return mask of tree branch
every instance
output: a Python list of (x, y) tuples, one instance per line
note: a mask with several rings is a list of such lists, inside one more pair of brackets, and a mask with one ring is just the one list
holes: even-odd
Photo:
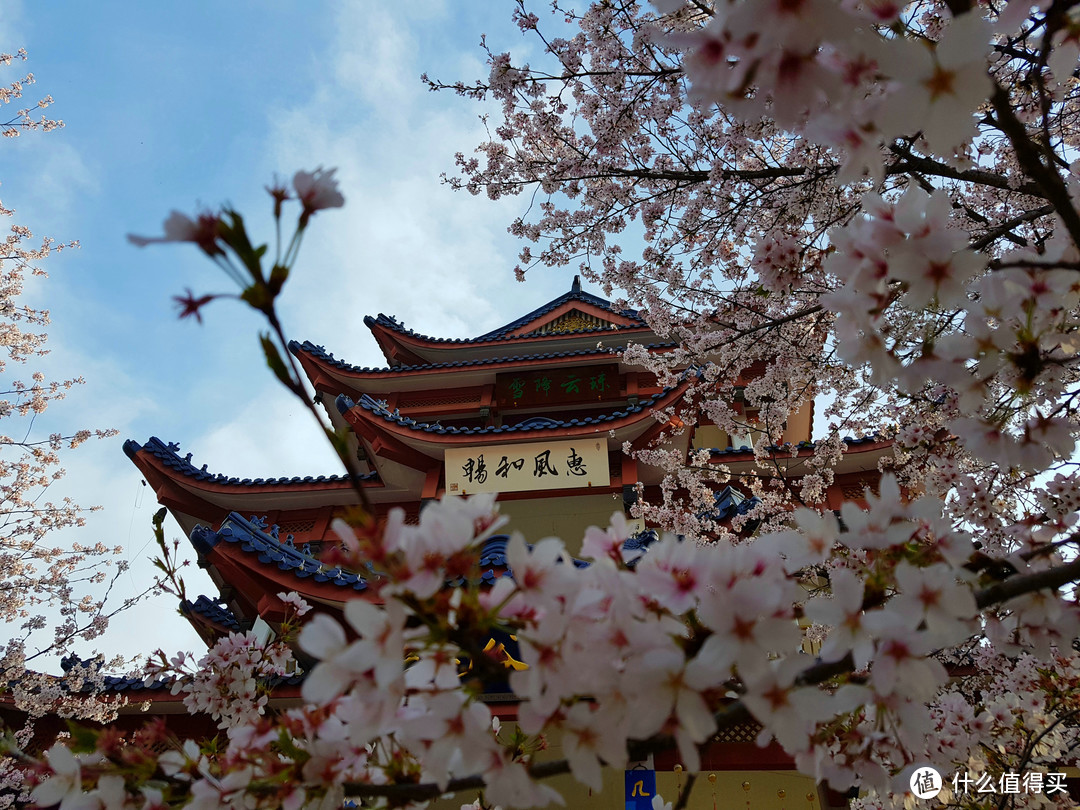
[[(1002, 223), (968, 245), (969, 249), (979, 251), (988, 246), (1000, 237), (1004, 236), (1012, 238), (1011, 231), (1016, 226), (1048, 215), (1054, 212), (1054, 206), (1049, 204), (1028, 211)], [(1026, 246), (1026, 240), (1013, 238), (1012, 241), (1018, 241)]]
[(963, 182), (968, 182), (1009, 191), (1013, 191), (1040, 198), (1047, 198), (1044, 189), (1035, 182), (1028, 182), (1017, 185), (1012, 183), (1004, 176), (982, 169), (970, 169), (960, 170), (935, 160), (914, 154), (904, 147), (895, 144), (890, 147), (890, 151), (902, 158), (904, 162), (899, 162), (887, 167), (887, 174), (896, 174), (918, 172)]
[(990, 99), (997, 117), (996, 124), (1009, 139), (1019, 164), (1026, 174), (1034, 180), (1041, 192), (1039, 196), (1049, 201), (1062, 220), (1074, 244), (1080, 246), (1080, 214), (1074, 206), (1064, 182), (1055, 169), (1042, 163), (1040, 150), (1031, 140), (1024, 125), (1014, 113), (1010, 94), (996, 83)]

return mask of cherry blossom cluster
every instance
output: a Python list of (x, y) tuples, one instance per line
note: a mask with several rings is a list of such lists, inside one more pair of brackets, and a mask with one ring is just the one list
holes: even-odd
[[(383, 527), (357, 518), (335, 525), (342, 544), (331, 561), (369, 572), (370, 598), (345, 605), (344, 623), (315, 609), (297, 639), (308, 664), (302, 707), (240, 721), (217, 756), (190, 743), (135, 772), (101, 742), (83, 761), (54, 748), (38, 774), (37, 799), (120, 808), (162, 801), (206, 807), (330, 807), (347, 796), (396, 805), (482, 788), (484, 806), (528, 807), (556, 799), (540, 778), (564, 768), (595, 789), (601, 770), (673, 745), (690, 771), (720, 727), (753, 719), (809, 774), (839, 789), (859, 787), (866, 807), (904, 807), (910, 769), (923, 762), (987, 773), (1066, 767), (1075, 756), (1078, 697), (1074, 643), (1080, 635), (1076, 441), (1080, 420), (1077, 348), (1080, 221), (1071, 161), (1077, 148), (1076, 13), (1070, 3), (866, 2), (830, 0), (559, 4), (550, 26), (519, 0), (514, 19), (541, 47), (532, 65), (490, 50), (486, 81), (430, 85), (501, 104), (501, 119), (474, 155), (459, 155), (452, 185), (493, 199), (528, 191), (538, 199), (509, 229), (526, 241), (520, 266), (581, 264), (581, 272), (640, 313), (671, 349), (660, 353), (633, 346), (625, 353), (664, 384), (686, 383), (686, 397), (655, 417), (666, 429), (654, 446), (627, 448), (666, 476), (656, 491), (642, 490), (637, 513), (668, 529), (640, 558), (624, 559), (625, 517), (585, 535), (578, 565), (558, 538), (510, 539), (509, 574), (481, 587), (479, 561), (484, 540), (501, 525), (489, 497), (428, 503), (415, 526), (395, 512)], [(843, 493), (848, 436), (872, 433), (892, 443), (873, 491)], [(686, 450), (698, 425), (751, 439), (752, 461), (736, 468), (708, 447)], [(216, 262), (227, 246), (244, 261), (229, 218), (178, 224)], [(522, 701), (512, 737), (495, 729), (482, 691), (504, 681)], [(283, 279), (244, 262), (244, 300), (270, 317)], [(711, 519), (706, 508), (723, 484), (757, 497), (755, 508), (730, 524)], [(811, 448), (784, 445), (786, 424), (812, 407), (820, 435)], [(563, 743), (564, 763), (538, 763), (533, 755), (552, 738)], [(269, 351), (270, 365), (287, 386), (295, 381)], [(244, 693), (244, 678), (219, 680)]]
[[(1047, 661), (1024, 655), (1012, 659), (985, 646), (974, 649), (966, 664), (979, 670), (976, 676), (954, 681), (929, 706), (929, 729), (921, 754), (947, 774), (968, 777), (974, 781), (988, 774), (996, 785), (1004, 774), (1015, 773), (1029, 784), (1049, 784), (1048, 774), (1059, 771), (1061, 762), (1070, 761), (1070, 746), (1075, 745), (1075, 734), (1069, 727), (1078, 710), (1078, 667), (1080, 660), (1075, 653), (1057, 655)], [(1010, 797), (1016, 807), (1070, 807), (1073, 801), (1066, 790), (1018, 790)], [(859, 810), (899, 808), (905, 804), (902, 794), (887, 795), (872, 790), (852, 803)], [(946, 805), (961, 804), (973, 798), (963, 794), (963, 781), (945, 778), (939, 800)], [(903, 757), (893, 756), (882, 761), (882, 765), (909, 773)], [(834, 744), (833, 767), (844, 767), (844, 744)], [(988, 797), (993, 803), (1001, 799), (1000, 795)], [(848, 739), (857, 743), (857, 735)]]
[[(685, 401), (656, 417), (673, 428), (653, 447), (625, 449), (666, 474), (656, 491), (641, 490), (636, 514), (693, 538), (744, 543), (749, 525), (758, 525), (757, 546), (773, 531), (791, 542), (840, 542), (849, 549), (807, 567), (802, 584), (832, 589), (834, 598), (806, 602), (804, 619), (830, 659), (844, 635), (824, 625), (894, 622), (887, 605), (912, 587), (945, 601), (952, 617), (925, 614), (908, 651), (920, 660), (926, 692), (898, 697), (866, 693), (890, 668), (872, 660), (876, 643), (846, 639), (852, 666), (870, 666), (869, 680), (842, 688), (854, 704), (845, 722), (819, 728), (817, 743), (798, 760), (808, 771), (879, 788), (926, 750), (918, 719), (945, 681), (924, 653), (958, 643), (965, 628), (983, 666), (991, 649), (1002, 672), (1025, 653), (1045, 657), (1072, 647), (1076, 604), (1025, 595), (979, 619), (962, 590), (990, 571), (1051, 571), (1071, 564), (1076, 540), (1077, 335), (1080, 222), (1075, 201), (1077, 12), (1070, 4), (935, 2), (664, 2), (561, 4), (546, 22), (520, 2), (514, 16), (546, 56), (524, 64), (490, 49), (487, 81), (430, 85), (501, 104), (502, 118), (472, 156), (459, 155), (452, 186), (495, 198), (523, 192), (540, 200), (509, 228), (524, 241), (519, 278), (532, 266), (580, 263), (580, 272), (637, 310), (674, 349), (659, 354), (634, 345), (624, 354), (669, 386), (696, 369)], [(898, 525), (873, 497), (865, 514), (845, 505), (839, 541), (824, 507), (838, 496), (846, 437), (871, 433), (893, 442), (880, 498), (909, 499), (939, 556), (911, 557), (884, 548)], [(756, 466), (729, 467), (708, 449), (684, 450), (701, 423), (752, 441)], [(725, 525), (709, 519), (710, 494), (727, 484), (758, 498), (753, 512)], [(786, 422), (813, 406), (817, 439), (812, 450), (783, 445)], [(891, 710), (909, 715), (914, 731), (883, 745)], [(875, 545), (851, 541), (855, 530), (882, 533)]]
[[(101, 683), (100, 663), (72, 667), (63, 678), (32, 671), (50, 656), (71, 653), (73, 645), (97, 640), (118, 607), (105, 605), (105, 585), (126, 569), (110, 562), (120, 550), (94, 542), (60, 546), (48, 535), (55, 530), (82, 525), (85, 509), (66, 497), (50, 498), (63, 484), (63, 453), (91, 438), (110, 438), (116, 431), (83, 429), (43, 436), (32, 430), (35, 417), (66, 396), (83, 379), (51, 380), (41, 371), (31, 370), (26, 378), (16, 377), (20, 366), (31, 364), (48, 352), (45, 329), (50, 321), (48, 310), (31, 307), (24, 302), (24, 286), (34, 277), (47, 276), (40, 264), (53, 253), (78, 247), (78, 242), (59, 243), (47, 237), (36, 243), (28, 226), (13, 223), (0, 252), (0, 400), (0, 564), (0, 617), (8, 631), (0, 652), (0, 687), (33, 719), (47, 713), (105, 719), (115, 710), (118, 701), (87, 699)], [(35, 116), (53, 101), (46, 96), (32, 109), (21, 109), (0, 122), (0, 132), (12, 137), (24, 130), (51, 130), (63, 123)], [(16, 102), (34, 79), (31, 74), (0, 89), (0, 108)], [(0, 67), (27, 59), (22, 49), (16, 55), (0, 54)], [(0, 216), (13, 219), (16, 212), (0, 203)]]
[(169, 657), (160, 650), (148, 660), (144, 668), (144, 681), (148, 684), (160, 679), (171, 680), (171, 694), (182, 694), (185, 707), (192, 714), (206, 714), (218, 721), (220, 729), (228, 729), (252, 723), (264, 714), (269, 695), (276, 683), (297, 669), (290, 644), (295, 638), (298, 620), (311, 611), (311, 606), (295, 592), (277, 594), (287, 611), (279, 627), (280, 633), (269, 639), (262, 640), (253, 632), (232, 632), (218, 640), (198, 660), (183, 651)]
[[(839, 518), (807, 509), (794, 515), (794, 528), (743, 544), (703, 544), (668, 534), (629, 565), (623, 552), (630, 525), (618, 513), (608, 529), (589, 529), (581, 546), (588, 565), (576, 564), (561, 541), (551, 537), (530, 545), (514, 534), (506, 551), (510, 573), (490, 587), (478, 584), (482, 544), (500, 523), (491, 495), (428, 503), (415, 527), (392, 515), (385, 533), (338, 528), (346, 553), (380, 558), (379, 603), (355, 599), (344, 606), (345, 627), (325, 613), (312, 611), (298, 638), (300, 650), (316, 662), (302, 684), (306, 706), (263, 717), (252, 684), (237, 680), (281, 661), (239, 634), (222, 640), (198, 666), (236, 674), (188, 684), (200, 709), (226, 715), (218, 696), (229, 691), (250, 710), (231, 716), (228, 749), (214, 758), (192, 746), (158, 756), (154, 776), (165, 797), (198, 806), (324, 806), (348, 796), (392, 797), (395, 784), (427, 799), (460, 783), (483, 787), (486, 801), (505, 807), (537, 807), (557, 797), (530, 769), (539, 743), (501, 737), (481, 692), (502, 678), (519, 698), (518, 734), (561, 741), (569, 772), (597, 791), (602, 767), (623, 767), (632, 753), (672, 737), (688, 770), (698, 770), (700, 748), (738, 709), (762, 724), (761, 744), (775, 737), (805, 770), (841, 789), (857, 783), (886, 795), (895, 785), (894, 774), (915, 758), (944, 752), (940, 726), (962, 708), (947, 686), (948, 672), (935, 653), (979, 637), (980, 616), (994, 624), (995, 660), (1021, 662), (991, 688), (1002, 696), (1021, 683), (1035, 683), (1011, 716), (984, 691), (980, 696), (1005, 724), (1036, 701), (1047, 725), (1073, 702), (1074, 659), (1061, 653), (1050, 675), (1020, 649), (1063, 650), (1080, 632), (1077, 604), (1042, 587), (1048, 566), (1014, 557), (1011, 578), (977, 570), (972, 537), (955, 533), (935, 497), (906, 501), (890, 476), (865, 510), (848, 503)], [(84, 763), (54, 748), (34, 793), (41, 802), (70, 794), (109, 808), (130, 807), (142, 788), (122, 762), (99, 751)], [(829, 628), (818, 657), (807, 655), (799, 618)], [(495, 635), (517, 639), (518, 660), (494, 654)], [(1049, 757), (1071, 739), (1065, 728), (1044, 744)], [(985, 721), (978, 731), (994, 734), (999, 726)]]
[(250, 722), (264, 713), (271, 679), (280, 678), (288, 673), (292, 658), (290, 649), (282, 643), (265, 645), (250, 631), (246, 633), (231, 633), (217, 642), (196, 662), (184, 653), (179, 653), (167, 660), (151, 661), (146, 668), (146, 681), (173, 675), (172, 694), (183, 692), (184, 705), (190, 713), (207, 713), (224, 729)]
[[(535, 190), (545, 199), (509, 229), (526, 241), (519, 273), (538, 263), (559, 266), (574, 262), (609, 293), (621, 289), (657, 333), (679, 345), (662, 356), (632, 349), (627, 355), (669, 384), (688, 365), (704, 370), (679, 418), (686, 425), (712, 423), (730, 435), (752, 435), (760, 467), (738, 479), (722, 464), (653, 448), (638, 451), (640, 459), (669, 471), (659, 497), (645, 493), (639, 510), (647, 518), (683, 532), (730, 535), (730, 528), (700, 520), (703, 492), (736, 481), (760, 501), (752, 520), (777, 529), (793, 505), (820, 503), (833, 484), (844, 437), (937, 422), (950, 439), (900, 444), (896, 474), (905, 482), (936, 478), (940, 463), (956, 464), (956, 436), (1011, 467), (1068, 456), (1068, 415), (1030, 395), (1029, 378), (1056, 380), (1071, 373), (1070, 273), (1068, 243), (1080, 235), (1069, 192), (1070, 111), (1075, 104), (1073, 13), (1013, 2), (1003, 11), (970, 3), (747, 2), (656, 4), (569, 4), (546, 22), (520, 2), (514, 16), (549, 58), (524, 65), (489, 49), (490, 77), (474, 84), (429, 82), (471, 98), (492, 98), (502, 105), (502, 120), (474, 156), (459, 155), (454, 186), (495, 197)], [(817, 398), (816, 430), (827, 432), (792, 477), (774, 457), (788, 417)], [(1010, 293), (1009, 275), (1064, 293), (1055, 322), (1027, 334), (1025, 318), (1047, 300)], [(987, 285), (1001, 291), (1011, 313), (967, 305)], [(987, 492), (1001, 483), (980, 474), (972, 493)], [(893, 374), (903, 375), (899, 397), (890, 390)], [(961, 368), (969, 355), (982, 357), (977, 368)], [(857, 252), (861, 244), (870, 250), (861, 271)], [(871, 266), (887, 246), (891, 260)], [(882, 219), (895, 209), (900, 225)]]
[[(839, 176), (841, 182), (857, 179), (863, 172), (880, 181), (885, 169), (881, 147), (896, 138), (918, 131), (929, 152), (948, 160), (958, 155), (977, 133), (974, 114), (990, 93), (991, 81), (986, 68), (993, 28), (979, 11), (936, 19), (933, 34), (922, 38), (909, 34), (930, 34), (929, 25), (913, 24), (916, 11), (905, 11), (901, 3), (844, 3), (828, 0), (799, 2), (732, 2), (718, 3), (708, 23), (690, 33), (672, 35), (675, 43), (690, 50), (684, 65), (696, 99), (717, 103), (733, 115), (752, 122), (767, 116), (785, 129), (798, 132), (845, 155)], [(999, 31), (1022, 22), (1015, 11), (997, 21)], [(678, 13), (682, 3), (663, 3)]]
[[(47, 132), (64, 126), (63, 121), (49, 119), (42, 115), (35, 119), (36, 112), (44, 109), (54, 103), (51, 94), (39, 99), (33, 108), (23, 108), (18, 110), (7, 120), (0, 123), (0, 135), (7, 137), (18, 137), (21, 130), (39, 130)], [(22, 98), (24, 88), (35, 82), (34, 74), (30, 73), (20, 80), (12, 81), (8, 86), (0, 86), (0, 108)], [(26, 50), (20, 48), (16, 54), (0, 53), (0, 66), (10, 66), (15, 60), (26, 61), (28, 57)]]

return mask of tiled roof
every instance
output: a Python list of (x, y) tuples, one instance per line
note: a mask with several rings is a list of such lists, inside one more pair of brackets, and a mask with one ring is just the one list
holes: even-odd
[(498, 578), (508, 573), (506, 551), (509, 539), (509, 535), (495, 535), (487, 539), (482, 549), (479, 562), (481, 569), (481, 582), (487, 585), (493, 585)]
[(343, 589), (362, 591), (367, 588), (367, 582), (363, 577), (338, 567), (328, 568), (303, 547), (298, 549), (293, 545), (291, 534), (281, 541), (278, 537), (278, 526), (267, 527), (265, 519), (252, 516), (249, 520), (232, 511), (216, 531), (204, 526), (197, 526), (192, 532), (190, 540), (201, 558), (221, 542), (238, 544), (243, 551), (254, 556), (260, 564), (275, 567), (279, 570), (290, 572), (295, 576), (302, 579), (310, 578), (312, 582), (332, 584)]
[(628, 309), (617, 309), (612, 302), (581, 290), (579, 280), (576, 276), (571, 290), (527, 314), (497, 329), (474, 338), (437, 338), (414, 332), (392, 317), (381, 313), (377, 317), (367, 316), (363, 320), (369, 328), (377, 324), (388, 328), (401, 334), (418, 338), (427, 342), (450, 344), (478, 344), (510, 339), (515, 330), (567, 303), (578, 302), (588, 304), (632, 321), (631, 325), (615, 325), (614, 329), (610, 327), (597, 327), (558, 333), (558, 337), (596, 333), (610, 333), (616, 331), (630, 329), (644, 329), (649, 327), (636, 310)]
[[(502, 576), (514, 577), (508, 565), (506, 554), (509, 535), (493, 535), (485, 541), (479, 561), (482, 571), (480, 579), (483, 584), (493, 585), (496, 579)], [(650, 529), (638, 533), (627, 539), (623, 545), (624, 555), (633, 558), (629, 563), (632, 568), (646, 552), (649, 546), (658, 539), (657, 533)], [(577, 568), (589, 568), (590, 562), (571, 557), (571, 563)], [(532, 548), (531, 543), (527, 547)]]
[(135, 676), (121, 676), (105, 675), (103, 681), (103, 691), (107, 693), (150, 691), (171, 690), (172, 684), (172, 679), (158, 678), (147, 682), (143, 679)]
[(745, 514), (762, 502), (757, 496), (747, 497), (742, 493), (730, 486), (714, 494), (714, 508), (709, 517), (714, 520), (721, 521)]
[[(104, 675), (102, 681), (102, 691), (108, 693), (113, 692), (136, 691), (158, 691), (172, 687), (172, 678), (157, 678), (145, 683), (142, 677), (130, 676)], [(74, 654), (61, 659), (60, 663), (62, 671), (67, 675), (77, 668), (83, 668), (83, 671), (100, 671), (104, 662), (100, 656), (95, 659), (80, 659)], [(84, 682), (81, 692), (88, 693), (97, 689), (92, 683)]]
[[(143, 446), (132, 440), (126, 440), (122, 449), (132, 460), (140, 450), (147, 452), (163, 462), (168, 468), (197, 481), (215, 484), (246, 486), (293, 486), (303, 484), (311, 484), (348, 482), (349, 478), (345, 475), (313, 476), (283, 478), (245, 478), (231, 477), (207, 471), (207, 464), (197, 468), (191, 461), (192, 453), (180, 456), (178, 443), (166, 443), (156, 437), (151, 437)], [(361, 480), (373, 480), (378, 477), (375, 471), (361, 477)]]
[[(173, 678), (156, 678), (147, 683), (141, 678), (134, 676), (121, 676), (105, 675), (103, 681), (103, 693), (126, 693), (147, 691), (156, 692), (163, 690), (170, 691), (173, 685)], [(286, 685), (292, 686), (301, 684), (306, 677), (306, 673), (299, 673), (281, 677), (269, 678), (262, 681), (271, 688)], [(93, 687), (88, 687), (85, 691), (89, 691)]]
[[(514, 336), (507, 333), (507, 326), (495, 332), (474, 338), (440, 338), (421, 334), (407, 328), (393, 317), (380, 313), (375, 317), (365, 315), (364, 322), (369, 328), (377, 324), (387, 327), (401, 334), (417, 338), (426, 342), (457, 345), (471, 345), (489, 343), (509, 339)], [(609, 334), (620, 330), (648, 328), (645, 323), (641, 322), (625, 326), (619, 325), (604, 327), (594, 327), (568, 331), (542, 336), (547, 337), (561, 337), (594, 334)]]
[[(738, 516), (745, 515), (761, 504), (761, 500), (756, 496), (748, 497), (738, 490), (726, 485), (723, 490), (714, 493), (714, 506), (712, 510), (699, 514), (701, 518), (721, 523), (728, 521)], [(760, 520), (751, 520), (742, 526), (741, 533), (752, 533), (760, 524)]]
[[(616, 309), (612, 302), (582, 290), (579, 276), (575, 277), (570, 291), (527, 314), (495, 330), (480, 336), (474, 340), (501, 339), (509, 336), (513, 331), (567, 303), (575, 301), (585, 303), (635, 322), (632, 326), (622, 328), (643, 328), (648, 326), (635, 309)], [(609, 331), (605, 329), (592, 329), (580, 331)]]
[[(351, 373), (378, 374), (395, 374), (404, 371), (419, 371), (439, 369), (473, 367), (502, 364), (515, 362), (609, 355), (625, 351), (625, 345), (601, 349), (594, 348), (571, 351), (499, 356), (495, 358), (485, 358), (426, 364), (404, 365), (389, 367), (360, 367), (336, 358), (323, 347), (307, 341), (301, 344), (296, 341), (291, 341), (289, 347), (293, 354), (307, 353), (338, 369)], [(653, 350), (671, 348), (677, 345), (673, 343), (646, 344), (646, 349)]]
[[(220, 542), (239, 543), (242, 550), (256, 556), (261, 565), (274, 565), (278, 570), (291, 571), (299, 578), (310, 578), (315, 582), (327, 582), (357, 591), (365, 590), (368, 584), (363, 577), (339, 567), (328, 569), (313, 556), (305, 545), (298, 549), (292, 543), (291, 534), (283, 541), (278, 538), (278, 527), (274, 525), (267, 527), (265, 520), (255, 517), (246, 519), (234, 512), (227, 517), (218, 532), (201, 526), (193, 530), (191, 540), (200, 556), (204, 556)], [(507, 565), (506, 556), (507, 535), (495, 535), (487, 539), (482, 549), (479, 562), (482, 569), (481, 581), (489, 585), (503, 575)], [(193, 603), (186, 603), (192, 610), (224, 625), (231, 621), (238, 631), (241, 627), (233, 615), (220, 601), (201, 596)]]
[(386, 405), (364, 393), (357, 402), (342, 394), (335, 399), (338, 410), (343, 414), (355, 407), (360, 407), (387, 421), (418, 431), (440, 435), (490, 435), (606, 424), (636, 413), (647, 412), (656, 403), (673, 390), (668, 388), (642, 400), (638, 405), (630, 405), (621, 410), (599, 416), (560, 420), (547, 417), (537, 417), (515, 425), (496, 427), (467, 427), (445, 426), (435, 423), (418, 422), (389, 409)]
[(201, 594), (194, 602), (183, 600), (180, 605), (181, 611), (187, 614), (193, 614), (203, 617), (211, 622), (232, 632), (240, 632), (242, 628), (238, 620), (222, 599), (214, 599)]
[[(801, 450), (813, 450), (816, 446), (816, 442), (808, 441), (801, 441), (796, 444), (786, 443), (779, 445), (770, 445), (765, 449), (772, 453), (790, 452), (794, 449)], [(739, 447), (719, 448), (711, 448), (709, 451), (712, 456), (743, 455), (753, 451), (752, 447), (745, 445)], [(849, 447), (880, 442), (886, 440), (881, 435), (868, 435), (859, 438), (851, 437), (845, 437), (841, 440)]]

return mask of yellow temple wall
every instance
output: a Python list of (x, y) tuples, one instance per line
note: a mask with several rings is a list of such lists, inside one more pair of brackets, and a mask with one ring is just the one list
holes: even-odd
[(579, 554), (585, 529), (592, 524), (605, 529), (609, 524), (612, 514), (623, 509), (621, 497), (607, 493), (592, 495), (536, 498), (500, 501), (501, 512), (510, 518), (510, 524), (499, 531), (505, 532), (520, 531), (528, 542), (535, 542), (545, 537), (553, 536), (562, 538), (571, 554)]
[[(789, 415), (781, 437), (781, 442), (794, 444), (810, 440), (812, 429), (813, 401), (808, 401), (800, 408)], [(692, 443), (693, 449), (727, 448), (729, 444), (728, 434), (715, 425), (698, 425), (694, 432)], [(752, 440), (756, 441), (760, 434), (757, 430), (748, 431)]]
[(797, 410), (789, 414), (782, 438), (784, 442), (796, 444), (802, 441), (810, 441), (812, 432), (813, 400), (808, 400)]
[(693, 436), (692, 445), (694, 449), (725, 449), (728, 445), (728, 434), (715, 425), (701, 425), (695, 428)]
[[(828, 810), (813, 779), (793, 771), (768, 770), (752, 771), (716, 771), (699, 772), (687, 803), (688, 810)], [(598, 793), (579, 783), (570, 775), (562, 775), (545, 781), (562, 795), (566, 807), (575, 810), (626, 810), (624, 771), (605, 767), (603, 771), (603, 788)], [(659, 770), (656, 774), (656, 788), (665, 802), (676, 804), (680, 789), (687, 783), (687, 774)], [(437, 810), (456, 810), (474, 798), (476, 794), (461, 792), (452, 799), (444, 799), (430, 805)]]

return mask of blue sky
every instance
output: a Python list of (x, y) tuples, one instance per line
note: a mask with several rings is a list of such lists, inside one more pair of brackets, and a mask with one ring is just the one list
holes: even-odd
[[(88, 381), (34, 424), (36, 434), (85, 427), (116, 427), (121, 435), (65, 455), (66, 477), (55, 494), (104, 507), (69, 539), (122, 546), (133, 567), (117, 590), (132, 593), (153, 574), (146, 562), (153, 497), (121, 450), (123, 438), (175, 440), (213, 471), (242, 476), (303, 475), (338, 471), (311, 423), (263, 368), (257, 342), (258, 319), (230, 301), (217, 302), (206, 311), (205, 325), (179, 321), (170, 297), (183, 291), (232, 292), (228, 280), (191, 246), (134, 248), (124, 234), (157, 234), (170, 209), (193, 212), (227, 201), (247, 216), (250, 230), (270, 238), (269, 200), (262, 188), (272, 177), (322, 165), (337, 167), (347, 207), (316, 217), (282, 309), (290, 336), (323, 344), (341, 358), (364, 365), (385, 365), (362, 320), (366, 314), (391, 313), (420, 333), (468, 337), (488, 331), (568, 289), (572, 270), (535, 273), (521, 286), (511, 274), (520, 245), (505, 230), (525, 200), (490, 201), (452, 192), (438, 181), (458, 150), (468, 152), (483, 138), (479, 105), (447, 94), (430, 94), (418, 75), (469, 80), (487, 75), (478, 38), (527, 60), (533, 47), (510, 22), (511, 3), (500, 0), (378, 2), (253, 0), (168, 2), (4, 2), (0, 10), (0, 52), (26, 47), (31, 61), (5, 69), (4, 84), (30, 69), (37, 79), (26, 100), (51, 94), (65, 129), (0, 142), (0, 199), (38, 236), (81, 240), (81, 249), (50, 258), (44, 266), (51, 278), (28, 285), (27, 300), (51, 309), (50, 356), (31, 366), (53, 377), (82, 375)], [(159, 644), (169, 650), (198, 648), (198, 640), (164, 597), (116, 622), (102, 649), (132, 655)], [(192, 571), (188, 589), (210, 591), (208, 581)]]

